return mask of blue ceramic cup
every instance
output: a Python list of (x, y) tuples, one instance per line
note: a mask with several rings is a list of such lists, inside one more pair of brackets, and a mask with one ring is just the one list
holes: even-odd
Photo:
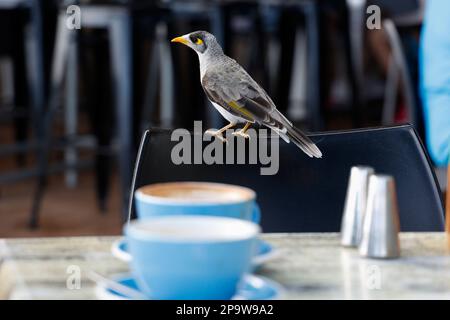
[(140, 290), (148, 297), (152, 299), (229, 299), (234, 295), (243, 276), (250, 271), (252, 258), (255, 254), (257, 245), (257, 239), (260, 229), (257, 224), (240, 219), (208, 216), (184, 216), (176, 216), (156, 217), (145, 220), (136, 220), (125, 226), (125, 235), (133, 258), (130, 263), (133, 274), (137, 281)]
[(254, 191), (248, 188), (239, 186), (218, 183), (200, 182), (171, 182), (169, 183), (161, 183), (149, 185), (139, 188), (135, 193), (135, 202), (138, 219), (144, 219), (157, 216), (180, 215), (200, 215), (219, 216), (243, 219), (259, 223), (260, 219), (260, 211), (256, 201), (256, 195)]

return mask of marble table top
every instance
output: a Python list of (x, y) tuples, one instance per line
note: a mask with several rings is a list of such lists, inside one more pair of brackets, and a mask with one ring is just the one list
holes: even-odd
[[(401, 258), (392, 260), (374, 260), (360, 257), (356, 249), (342, 248), (339, 243), (339, 235), (334, 233), (317, 234), (263, 234), (263, 238), (281, 251), (280, 257), (267, 263), (256, 272), (282, 284), (286, 290), (284, 298), (289, 299), (450, 299), (450, 246), (446, 233), (404, 233), (400, 234), (401, 244)], [(118, 237), (71, 237), (69, 238), (44, 238), (0, 240), (0, 298), (21, 299), (96, 299), (94, 285), (85, 275), (91, 270), (107, 276), (128, 271), (128, 266), (111, 255), (110, 250), (111, 244)]]

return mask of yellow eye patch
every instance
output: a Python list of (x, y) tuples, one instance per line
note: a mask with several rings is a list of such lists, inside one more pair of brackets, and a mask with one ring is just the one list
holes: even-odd
[(202, 39), (198, 38), (197, 38), (195, 42), (195, 44), (199, 45), (203, 44), (203, 43)]

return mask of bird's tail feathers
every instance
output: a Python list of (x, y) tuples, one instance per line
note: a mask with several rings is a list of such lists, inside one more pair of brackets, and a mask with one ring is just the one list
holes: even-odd
[(287, 143), (290, 143), (290, 140), (287, 134), (287, 129), (283, 128), (284, 129), (280, 129), (276, 127), (269, 127), (273, 130)]
[(275, 108), (271, 115), (279, 124), (276, 128), (275, 126), (271, 127), (274, 130), (287, 142), (291, 141), (310, 157), (313, 158), (322, 158), (322, 153), (312, 140), (309, 138), (302, 132), (298, 129), (294, 127), (292, 123), (280, 112)]
[(307, 136), (299, 130), (293, 126), (289, 126), (291, 127), (286, 127), (287, 129), (287, 134), (292, 142), (296, 145), (311, 158), (320, 158), (322, 157), (322, 153), (318, 147)]

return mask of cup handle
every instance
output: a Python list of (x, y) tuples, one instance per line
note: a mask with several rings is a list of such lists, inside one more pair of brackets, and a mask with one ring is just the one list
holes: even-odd
[(125, 262), (130, 262), (132, 258), (130, 253), (126, 250), (124, 248), (126, 245), (126, 241), (125, 237), (115, 241), (113, 244), (111, 249), (113, 256)]
[(261, 218), (261, 211), (259, 205), (256, 203), (254, 203), (254, 205), (252, 215), (252, 221), (256, 223), (259, 223)]

